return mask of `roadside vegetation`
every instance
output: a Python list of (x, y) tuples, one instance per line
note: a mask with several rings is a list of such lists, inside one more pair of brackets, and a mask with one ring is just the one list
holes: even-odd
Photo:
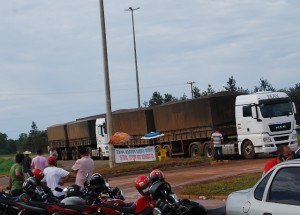
[(113, 168), (103, 167), (101, 167), (95, 168), (94, 172), (99, 172), (107, 178), (117, 176), (133, 174), (144, 173), (149, 173), (154, 169), (168, 170), (183, 167), (187, 167), (198, 166), (207, 164), (210, 160), (203, 157), (198, 157), (196, 158), (174, 158), (160, 161), (146, 162), (134, 162), (119, 164)]
[(181, 189), (178, 192), (182, 195), (205, 196), (209, 198), (213, 198), (215, 196), (227, 196), (231, 193), (235, 191), (246, 189), (253, 187), (262, 176), (262, 173), (257, 173), (253, 174), (238, 176), (220, 180), (211, 182), (203, 183), (199, 183), (185, 186)]
[(8, 174), (11, 167), (14, 163), (14, 162), (13, 158), (2, 158), (1, 156), (0, 161), (0, 176), (3, 175), (4, 175)]

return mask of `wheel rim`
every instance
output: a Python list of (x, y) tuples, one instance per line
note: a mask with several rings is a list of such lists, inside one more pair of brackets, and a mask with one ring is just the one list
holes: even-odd
[(210, 146), (208, 146), (210, 145), (206, 146), (206, 157), (211, 158), (212, 156), (212, 150)]
[(253, 147), (251, 145), (247, 145), (245, 148), (245, 151), (246, 155), (251, 155), (253, 152)]
[(192, 157), (198, 157), (199, 155), (199, 151), (198, 147), (194, 147), (191, 154), (192, 154)]

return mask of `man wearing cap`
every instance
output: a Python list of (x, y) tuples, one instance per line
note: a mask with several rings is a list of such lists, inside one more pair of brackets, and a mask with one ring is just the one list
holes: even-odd
[(94, 167), (94, 162), (90, 157), (86, 148), (82, 147), (78, 149), (79, 155), (80, 153), (81, 158), (76, 161), (72, 168), (72, 171), (76, 173), (76, 180), (75, 184), (81, 187), (82, 188), (84, 187), (84, 183), (86, 180), (87, 174), (88, 176), (88, 181), (93, 173)]
[(32, 160), (30, 156), (28, 156), (32, 153), (30, 151), (26, 151), (23, 153), (25, 156), (23, 168), (23, 171), (25, 178), (26, 179), (34, 175), (32, 173), (31, 170), (31, 164)]
[(67, 171), (61, 168), (58, 168), (57, 165), (57, 161), (56, 157), (52, 156), (51, 155), (48, 159), (48, 162), (49, 166), (45, 168), (43, 172), (44, 176), (42, 182), (46, 182), (47, 186), (51, 189), (54, 195), (54, 196), (59, 197), (63, 196), (64, 194), (62, 191), (62, 185), (66, 182), (67, 182), (70, 177), (70, 173)]

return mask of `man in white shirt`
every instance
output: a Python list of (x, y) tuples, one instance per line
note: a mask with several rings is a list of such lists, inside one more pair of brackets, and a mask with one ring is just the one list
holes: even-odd
[(49, 157), (48, 162), (49, 166), (45, 168), (43, 172), (44, 174), (44, 179), (41, 181), (46, 182), (47, 186), (51, 189), (55, 197), (60, 197), (64, 195), (64, 193), (57, 190), (55, 188), (63, 189), (62, 186), (70, 177), (70, 173), (67, 171), (61, 168), (58, 168), (57, 166), (57, 162), (56, 157), (53, 156)]
[(78, 159), (75, 163), (72, 168), (72, 171), (76, 173), (76, 180), (75, 184), (81, 187), (82, 188), (84, 187), (84, 183), (87, 179), (87, 174), (88, 176), (88, 181), (93, 173), (94, 167), (94, 162), (90, 157), (88, 152), (86, 148), (81, 147), (81, 148), (78, 149), (78, 151), (81, 157), (81, 159)]
[(224, 143), (223, 137), (221, 133), (222, 132), (220, 132), (216, 130), (212, 133), (211, 138), (211, 142), (213, 143), (214, 149), (214, 159), (217, 161), (223, 161), (222, 147), (222, 143)]

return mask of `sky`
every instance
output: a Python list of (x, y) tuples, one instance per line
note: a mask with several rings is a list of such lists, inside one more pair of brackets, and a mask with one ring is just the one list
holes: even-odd
[[(203, 91), (210, 83), (214, 89), (221, 90), (230, 76), (234, 76), (238, 86), (251, 89), (257, 85), (261, 77), (268, 79), (275, 88), (289, 87), (300, 82), (300, 24), (300, 1), (295, 0), (138, 0), (104, 0), (106, 23), (112, 104), (113, 110), (124, 108), (137, 108), (136, 88), (131, 19), (130, 13), (123, 10), (129, 7), (141, 7), (135, 13), (135, 23), (139, 74), (140, 80), (141, 102), (148, 101), (154, 91), (172, 94), (178, 98), (184, 94), (190, 96), (188, 81), (195, 81), (198, 88)], [(95, 0), (65, 0), (61, 1), (19, 0), (1, 1), (0, 19), (0, 132), (5, 133), (11, 138), (18, 138), (20, 133), (29, 131), (31, 122), (35, 121), (39, 129), (44, 129), (54, 124), (72, 121), (78, 118), (105, 112), (105, 101), (99, 9), (99, 2)]]

